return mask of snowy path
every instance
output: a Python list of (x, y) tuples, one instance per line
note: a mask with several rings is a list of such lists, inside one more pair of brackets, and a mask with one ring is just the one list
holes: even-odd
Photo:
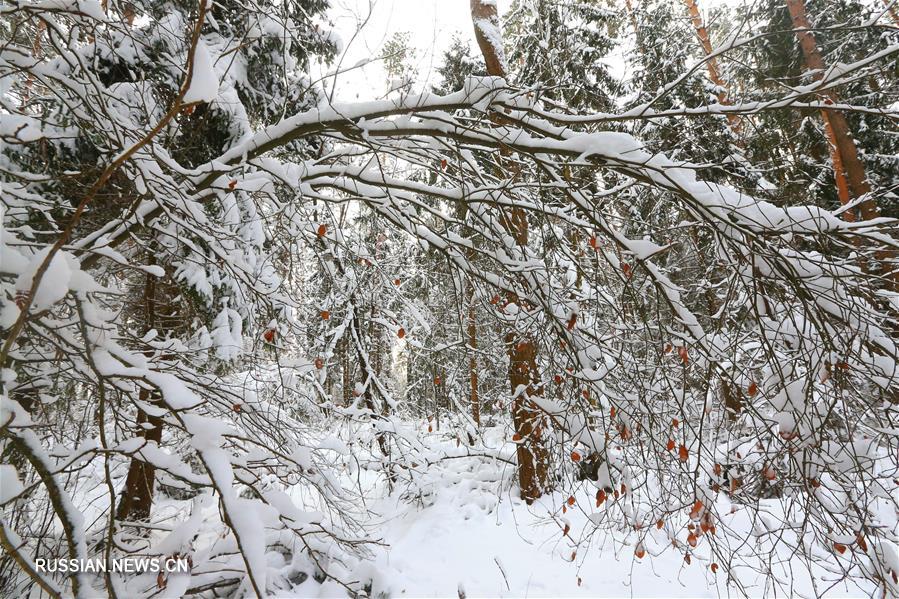
[[(412, 597), (458, 597), (461, 589), (467, 597), (725, 597), (742, 595), (727, 584), (728, 576), (722, 567), (712, 573), (705, 540), (692, 553), (691, 563), (685, 563), (682, 550), (672, 547), (665, 530), (651, 529), (645, 539), (646, 554), (641, 560), (634, 556), (635, 534), (625, 531), (612, 533), (596, 532), (589, 517), (596, 517), (606, 508), (595, 509), (594, 489), (588, 484), (574, 494), (575, 506), (568, 507), (569, 492), (549, 494), (530, 507), (517, 498), (512, 465), (479, 457), (445, 460), (420, 471), (414, 500), (401, 490), (369, 506), (376, 512), (377, 534), (389, 546), (380, 551), (371, 567), (374, 580), (371, 596)], [(815, 596), (802, 563), (784, 561), (778, 596), (787, 588), (792, 596)], [(751, 596), (775, 593), (750, 567), (740, 567), (737, 575)], [(716, 539), (735, 546), (751, 538), (749, 517), (741, 510), (730, 516), (729, 528), (748, 531), (744, 538)], [(868, 597), (868, 593), (842, 586), (830, 589), (818, 579), (818, 591), (829, 597)], [(451, 440), (440, 440), (436, 433), (425, 440), (436, 454), (443, 451), (450, 455), (460, 453)], [(500, 455), (510, 455), (513, 449), (496, 438), (486, 441)], [(571, 527), (567, 536), (562, 533), (566, 522)]]

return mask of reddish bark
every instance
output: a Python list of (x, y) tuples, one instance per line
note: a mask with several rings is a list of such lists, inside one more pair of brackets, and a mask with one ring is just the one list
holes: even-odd
[[(719, 103), (723, 106), (730, 104), (724, 89), (726, 88), (725, 83), (720, 73), (716, 58), (712, 56), (713, 50), (708, 33), (701, 16), (696, 0), (685, 0), (690, 17), (698, 38), (703, 48), (706, 58), (706, 65), (710, 80), (719, 88), (717, 95)], [(739, 133), (741, 126), (740, 120), (735, 114), (728, 114), (727, 117), (730, 128), (735, 133)]]
[[(519, 482), (522, 498), (530, 504), (548, 489), (548, 470), (549, 456), (541, 437), (546, 420), (529, 397), (543, 393), (536, 361), (537, 349), (534, 340), (527, 335), (511, 332), (505, 337), (509, 359), (509, 377), (511, 392), (516, 395), (512, 405), (512, 414), (515, 431), (520, 439), (517, 450)], [(499, 36), (500, 26), (495, 1), (471, 0), (470, 4), (476, 39), (484, 57), (489, 76), (507, 77)], [(528, 242), (528, 225), (526, 212), (520, 208), (514, 208), (503, 215), (503, 224), (520, 247), (526, 247)], [(518, 296), (512, 292), (505, 294), (508, 304), (521, 305)], [(510, 155), (508, 149), (501, 152), (504, 157)]]
[[(845, 184), (848, 189), (847, 200), (857, 200), (870, 193), (871, 187), (866, 177), (864, 165), (860, 157), (847, 121), (841, 110), (823, 109), (827, 114), (824, 123), (831, 141), (836, 147), (834, 167), (840, 191), (839, 171), (845, 171)], [(806, 67), (814, 72), (815, 79), (820, 80), (825, 76), (826, 66), (819, 50), (806, 13), (803, 0), (785, 0), (802, 53)], [(875, 253), (875, 257), (884, 264), (884, 273), (888, 288), (894, 291), (899, 291), (899, 269), (889, 265), (895, 258), (897, 252), (890, 250), (882, 250)], [(870, 220), (880, 217), (880, 210), (873, 198), (869, 197), (861, 201), (857, 207), (846, 211), (846, 220)], [(832, 90), (820, 92), (827, 104), (836, 104), (838, 100), (837, 94)], [(848, 214), (857, 209), (858, 213)]]

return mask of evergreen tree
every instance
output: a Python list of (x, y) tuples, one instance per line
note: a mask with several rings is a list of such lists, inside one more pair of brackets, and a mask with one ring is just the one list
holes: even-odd
[(610, 111), (615, 104), (618, 85), (604, 61), (616, 45), (614, 34), (620, 25), (618, 13), (596, 2), (583, 0), (515, 0), (505, 16), (505, 42), (514, 82), (520, 86), (538, 88), (539, 97), (548, 102), (570, 107), (598, 111)]

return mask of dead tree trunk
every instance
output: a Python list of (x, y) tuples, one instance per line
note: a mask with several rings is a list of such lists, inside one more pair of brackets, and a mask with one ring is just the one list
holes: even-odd
[[(529, 398), (543, 392), (536, 361), (537, 351), (536, 344), (530, 335), (513, 332), (508, 333), (505, 340), (509, 357), (509, 376), (510, 388), (513, 395), (512, 408), (513, 423), (518, 439), (517, 451), (519, 482), (522, 498), (530, 504), (550, 488), (548, 482), (549, 455), (541, 436), (545, 425), (545, 418)], [(507, 76), (501, 41), (500, 26), (496, 3), (491, 0), (471, 0), (470, 4), (476, 39), (485, 61), (489, 75), (503, 77)], [(527, 216), (523, 208), (513, 208), (503, 216), (504, 225), (521, 249), (528, 245), (528, 227)], [(508, 292), (505, 297), (509, 305), (522, 305), (516, 293)], [(507, 156), (510, 151), (504, 150), (501, 155)]]

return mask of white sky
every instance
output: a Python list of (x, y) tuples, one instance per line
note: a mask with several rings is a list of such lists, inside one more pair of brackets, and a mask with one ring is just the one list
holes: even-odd
[[(344, 43), (343, 54), (338, 56), (339, 68), (343, 72), (336, 78), (328, 78), (325, 87), (329, 93), (334, 89), (333, 99), (339, 101), (369, 100), (383, 97), (388, 89), (386, 77), (380, 62), (357, 68), (352, 67), (379, 54), (384, 45), (395, 32), (410, 32), (410, 44), (417, 50), (415, 66), (418, 73), (418, 85), (429, 86), (437, 81), (439, 76), (435, 70), (440, 64), (443, 52), (449, 45), (455, 32), (468, 41), (477, 54), (471, 20), (469, 0), (332, 0), (332, 8), (329, 14), (335, 30)], [(622, 76), (624, 62), (621, 56), (611, 56), (609, 62), (613, 75)], [(708, 5), (733, 4), (743, 0), (699, 0), (700, 8)], [(497, 0), (501, 17), (509, 8), (512, 0)], [(624, 0), (612, 0), (617, 4), (624, 10)], [(338, 70), (337, 62), (325, 71)]]
[[(345, 47), (340, 66), (341, 71), (379, 54), (384, 44), (395, 32), (410, 32), (410, 44), (417, 50), (416, 65), (421, 83), (435, 82), (438, 76), (434, 69), (440, 64), (443, 50), (448, 47), (454, 34), (458, 33), (474, 46), (474, 37), (470, 14), (469, 0), (332, 0), (331, 19)], [(343, 101), (366, 100), (382, 97), (387, 90), (386, 76), (381, 65), (376, 63), (338, 75), (334, 99)], [(508, 8), (512, 0), (498, 0), (501, 16)], [(333, 82), (330, 78), (325, 88), (330, 92)], [(366, 19), (360, 34), (353, 36)], [(332, 65), (329, 70), (334, 71), (337, 65)]]

